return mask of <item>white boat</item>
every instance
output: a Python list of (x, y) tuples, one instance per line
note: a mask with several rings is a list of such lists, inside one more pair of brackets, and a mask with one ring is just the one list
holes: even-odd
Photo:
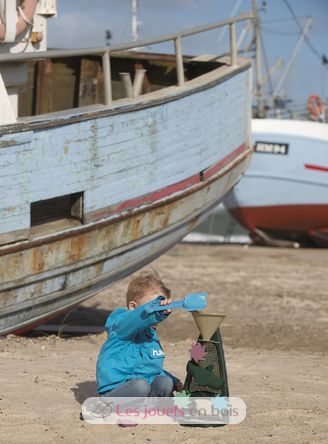
[[(3, 111), (0, 115), (0, 177), (2, 192), (0, 203), (0, 333), (19, 332), (30, 328), (86, 299), (153, 260), (181, 239), (206, 217), (241, 177), (251, 159), (250, 136), (251, 102), (249, 61), (237, 58), (235, 39), (235, 23), (251, 17), (244, 16), (154, 39), (109, 47), (81, 50), (46, 50), (39, 30), (27, 24), (34, 20), (30, 15), (23, 20), (26, 26), (19, 36), (13, 31), (1, 46), (0, 63), (0, 98)], [(231, 55), (213, 59), (182, 57), (181, 38), (229, 25), (231, 38)], [(144, 54), (128, 50), (170, 40), (175, 42), (175, 55)], [(45, 27), (45, 17), (56, 12), (48, 7), (56, 2), (40, 1), (36, 10), (31, 9), (36, 24)], [(36, 2), (24, 0), (22, 6), (36, 6)], [(10, 6), (10, 1), (3, 0), (0, 6)], [(29, 115), (19, 115), (19, 110), (30, 111)], [(21, 50), (24, 39), (26, 52)]]
[[(262, 41), (257, 6), (257, 2), (253, 0), (254, 26), (254, 33), (256, 68), (256, 90), (254, 94), (257, 104), (254, 108), (255, 114), (262, 119), (252, 119), (252, 140), (254, 152), (250, 167), (234, 189), (225, 199), (224, 203), (232, 215), (248, 232), (254, 242), (264, 244), (281, 246), (305, 244), (328, 245), (328, 108), (317, 95), (310, 95), (307, 108), (294, 106), (291, 101), (286, 99), (282, 89), (302, 44), (312, 25), (312, 18), (307, 18), (304, 28), (280, 78), (275, 86), (269, 99), (265, 98), (263, 91), (264, 83), (261, 66), (261, 53)], [(229, 224), (229, 239), (234, 233), (233, 224)], [(284, 119), (288, 115), (293, 119)], [(269, 119), (269, 115), (277, 117)]]
[(253, 119), (252, 124), (252, 131), (254, 154), (249, 168), (242, 179), (225, 200), (225, 205), (238, 222), (248, 229), (254, 239), (270, 242), (270, 238), (296, 241), (300, 243), (307, 243), (312, 240), (320, 244), (328, 244), (328, 124), (319, 122), (292, 120), (262, 119)]

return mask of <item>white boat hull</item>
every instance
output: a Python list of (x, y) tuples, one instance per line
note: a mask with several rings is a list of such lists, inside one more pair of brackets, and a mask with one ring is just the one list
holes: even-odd
[(258, 228), (270, 234), (297, 239), (303, 236), (312, 236), (316, 237), (319, 232), (325, 232), (328, 228), (328, 125), (324, 123), (267, 119), (262, 120), (253, 120), (252, 131), (253, 142), (255, 150), (250, 167), (242, 179), (225, 200), (225, 204), (234, 217), (251, 232)]

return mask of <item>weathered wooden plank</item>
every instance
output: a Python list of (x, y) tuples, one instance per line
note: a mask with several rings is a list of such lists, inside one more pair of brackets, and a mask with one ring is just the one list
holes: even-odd
[(28, 239), (29, 231), (28, 229), (22, 230), (17, 230), (13, 231), (13, 228), (11, 224), (11, 230), (7, 230), (7, 232), (1, 233), (0, 234), (0, 246), (4, 244), (8, 244), (19, 241), (20, 240)]

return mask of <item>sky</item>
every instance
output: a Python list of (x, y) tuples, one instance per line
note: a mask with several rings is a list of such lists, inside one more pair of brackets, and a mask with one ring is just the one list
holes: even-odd
[[(58, 17), (48, 21), (48, 46), (57, 48), (90, 47), (105, 46), (105, 30), (110, 30), (112, 35), (111, 44), (131, 41), (131, 0), (69, 0), (57, 0)], [(251, 11), (251, 0), (138, 0), (139, 38), (149, 38), (228, 18), (235, 6), (240, 5), (235, 15)], [(258, 0), (258, 5), (266, 4), (265, 8), (261, 7), (260, 13), (265, 51), (269, 68), (273, 67), (279, 58), (285, 62), (272, 79), (273, 89), (282, 74), (300, 37), (300, 31), (293, 19), (286, 5), (286, 0)], [(288, 96), (297, 103), (305, 103), (309, 95), (316, 94), (327, 100), (328, 92), (328, 65), (323, 66), (318, 55), (314, 54), (307, 44), (303, 43), (287, 78), (282, 87), (281, 93)], [(325, 53), (328, 59), (328, 0), (287, 0), (304, 26), (308, 16), (314, 18), (308, 37), (315, 51), (321, 55)], [(195, 55), (206, 53), (220, 54), (228, 48), (228, 33), (222, 35), (221, 29), (183, 40), (183, 49), (186, 54)], [(169, 44), (147, 48), (156, 52), (172, 52), (173, 46)], [(252, 38), (250, 33), (245, 40), (245, 44)], [(237, 27), (237, 36), (241, 31), (241, 27)]]

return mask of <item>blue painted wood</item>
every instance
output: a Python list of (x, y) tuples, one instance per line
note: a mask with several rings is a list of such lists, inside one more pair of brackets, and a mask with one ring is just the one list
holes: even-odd
[[(127, 113), (93, 119), (56, 127), (12, 134), (0, 137), (0, 185), (3, 193), (0, 202), (0, 233), (30, 228), (30, 206), (32, 202), (84, 191), (84, 212), (89, 213), (150, 192), (182, 180), (206, 168), (223, 158), (243, 143), (247, 133), (249, 100), (248, 83), (249, 72), (245, 71), (216, 86), (161, 105)], [(16, 146), (12, 144), (13, 139), (17, 141)]]

